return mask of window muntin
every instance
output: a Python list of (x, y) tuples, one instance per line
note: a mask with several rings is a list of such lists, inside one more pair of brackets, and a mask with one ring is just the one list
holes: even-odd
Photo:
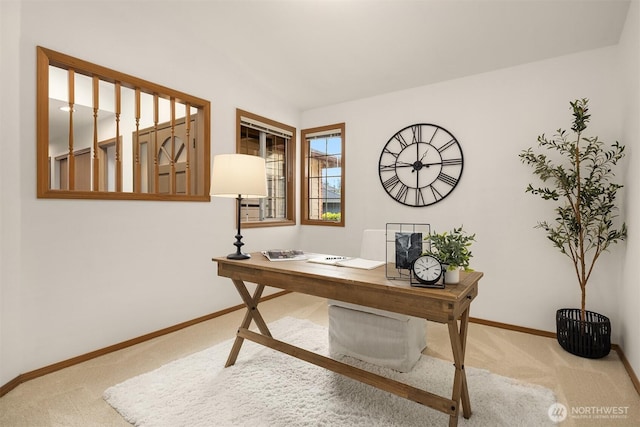
[(241, 210), (241, 219), (243, 224), (250, 227), (255, 226), (290, 225), (295, 224), (295, 207), (293, 171), (295, 171), (295, 128), (271, 120), (242, 110), (237, 110), (237, 152), (241, 154), (257, 155), (265, 158), (267, 173), (267, 186), (268, 194), (266, 198), (256, 199), (243, 199)]
[(344, 123), (303, 130), (301, 132), (303, 142), (302, 159), (303, 163), (302, 174), (302, 224), (321, 225), (344, 226), (344, 178), (345, 174), (344, 151)]

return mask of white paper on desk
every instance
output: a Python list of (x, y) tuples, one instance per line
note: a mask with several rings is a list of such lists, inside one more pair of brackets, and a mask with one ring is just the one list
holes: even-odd
[(359, 258), (350, 258), (352, 259), (343, 260), (336, 263), (338, 265), (344, 267), (356, 268), (361, 269), (366, 269), (368, 270), (376, 268), (380, 266), (385, 265), (385, 261), (381, 261), (371, 260)]
[(309, 263), (310, 262), (322, 264), (333, 265), (337, 265), (339, 262), (348, 260), (349, 258), (348, 257), (332, 255), (322, 255), (314, 257), (308, 259)]
[(352, 258), (336, 256), (327, 255), (308, 259), (309, 263), (310, 262), (354, 268), (365, 269), (373, 269), (386, 264), (382, 261), (369, 260), (361, 258)]

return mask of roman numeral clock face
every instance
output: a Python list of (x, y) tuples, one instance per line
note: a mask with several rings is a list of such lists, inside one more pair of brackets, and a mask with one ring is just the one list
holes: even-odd
[(418, 207), (431, 205), (440, 201), (453, 191), (461, 178), (463, 167), (463, 154), (457, 139), (445, 129), (436, 125), (428, 124), (414, 124), (399, 131), (389, 139), (380, 156), (379, 165), (379, 174), (380, 180), (385, 190), (394, 200), (405, 205)]

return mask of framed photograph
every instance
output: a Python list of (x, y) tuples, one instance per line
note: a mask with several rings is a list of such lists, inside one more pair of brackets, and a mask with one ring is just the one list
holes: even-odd
[(423, 239), (430, 234), (430, 224), (398, 223), (387, 223), (386, 228), (386, 275), (388, 279), (397, 279), (410, 280), (411, 274), (411, 263), (429, 247), (429, 242)]
[(422, 233), (418, 232), (395, 232), (395, 269), (410, 269), (413, 261), (422, 254)]

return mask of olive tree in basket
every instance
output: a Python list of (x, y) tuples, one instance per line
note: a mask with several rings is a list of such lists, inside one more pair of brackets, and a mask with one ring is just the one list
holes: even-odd
[[(606, 317), (586, 310), (586, 287), (598, 259), (612, 244), (625, 239), (627, 231), (625, 223), (615, 226), (614, 221), (617, 216), (616, 195), (622, 185), (612, 182), (614, 166), (624, 157), (624, 146), (616, 142), (608, 147), (596, 137), (584, 136), (590, 117), (587, 99), (579, 99), (570, 103), (573, 118), (571, 132), (559, 129), (552, 139), (547, 138), (544, 134), (538, 137), (538, 147), (551, 154), (535, 153), (531, 147), (518, 155), (523, 163), (533, 167), (533, 172), (542, 182), (541, 186), (529, 184), (525, 191), (543, 199), (559, 202), (555, 209), (556, 218), (552, 222), (540, 221), (537, 226), (546, 232), (547, 237), (560, 252), (571, 259), (581, 294), (581, 309), (562, 309), (557, 312), (558, 341), (567, 350), (580, 356), (593, 358), (602, 357), (610, 351), (610, 322)], [(606, 335), (599, 343), (600, 335)]]

